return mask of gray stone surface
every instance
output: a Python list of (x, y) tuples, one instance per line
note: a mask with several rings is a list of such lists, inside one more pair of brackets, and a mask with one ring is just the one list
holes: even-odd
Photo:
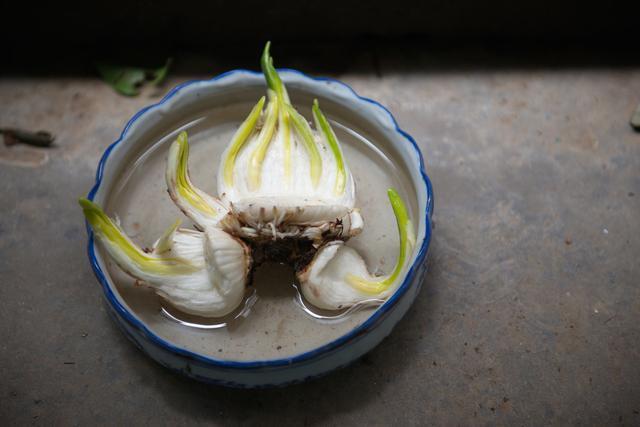
[[(283, 389), (260, 391), (239, 391), (206, 386), (172, 374), (145, 357), (126, 340), (105, 312), (100, 292), (86, 259), (83, 220), (75, 200), (90, 188), (99, 156), (135, 111), (158, 98), (150, 92), (133, 99), (120, 97), (93, 78), (0, 78), (0, 126), (50, 130), (58, 136), (56, 148), (45, 151), (22, 146), (0, 147), (0, 424), (158, 425), (203, 424), (298, 424), (447, 425), (640, 424), (640, 137), (627, 123), (640, 99), (640, 68), (479, 68), (431, 67), (428, 59), (419, 56), (403, 60), (378, 58), (374, 73), (366, 58), (358, 58), (338, 76), (362, 94), (385, 103), (422, 148), (436, 192), (435, 230), (426, 282), (412, 309), (390, 337), (361, 361), (314, 382)], [(174, 75), (171, 84), (197, 76)]]

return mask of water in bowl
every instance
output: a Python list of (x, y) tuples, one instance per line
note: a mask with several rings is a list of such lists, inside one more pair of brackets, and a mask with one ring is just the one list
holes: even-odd
[[(253, 283), (241, 307), (224, 319), (206, 319), (187, 315), (176, 310), (147, 288), (135, 285), (135, 280), (122, 272), (105, 256), (109, 272), (126, 304), (158, 335), (178, 345), (216, 358), (238, 360), (261, 360), (293, 356), (338, 338), (367, 319), (382, 301), (373, 299), (350, 309), (334, 312), (319, 310), (304, 300), (295, 283), (293, 269), (286, 265), (264, 264), (255, 271)], [(145, 148), (121, 168), (120, 178), (111, 190), (106, 208), (109, 215), (118, 217), (124, 230), (135, 242), (144, 247), (150, 247), (166, 227), (179, 218), (183, 219), (183, 228), (192, 226), (168, 197), (164, 177), (165, 163), (169, 146), (180, 131), (185, 130), (189, 133), (190, 151), (189, 169), (195, 185), (212, 195), (216, 195), (216, 177), (220, 156), (251, 105), (243, 103), (198, 113), (177, 124), (164, 134), (148, 141)], [(411, 196), (412, 188), (405, 171), (397, 167), (390, 150), (385, 150), (386, 141), (376, 140), (351, 123), (333, 120), (332, 124), (342, 145), (344, 154), (356, 181), (357, 203), (366, 222), (363, 233), (347, 242), (364, 256), (371, 271), (390, 272), (397, 257), (398, 238), (394, 216), (387, 199), (386, 188), (395, 187), (404, 198), (414, 219), (417, 208)], [(301, 108), (299, 112), (311, 118), (309, 110)]]

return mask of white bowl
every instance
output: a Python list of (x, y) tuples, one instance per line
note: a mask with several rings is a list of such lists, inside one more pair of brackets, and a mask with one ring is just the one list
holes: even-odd
[[(299, 382), (319, 376), (350, 363), (370, 350), (389, 334), (411, 305), (420, 289), (426, 269), (426, 257), (431, 235), (431, 217), (433, 210), (433, 194), (430, 181), (425, 172), (422, 156), (414, 140), (398, 126), (390, 112), (377, 102), (357, 95), (349, 86), (334, 79), (308, 77), (297, 70), (278, 70), (296, 105), (303, 99), (306, 106), (312, 98), (318, 98), (328, 117), (365, 129), (371, 141), (392, 158), (398, 171), (407, 179), (408, 204), (413, 206), (414, 222), (417, 227), (417, 243), (411, 262), (397, 291), (381, 306), (360, 316), (360, 320), (347, 330), (334, 329), (340, 332), (337, 336), (310, 333), (319, 337), (317, 342), (308, 343), (299, 351), (291, 347), (283, 357), (273, 357), (273, 348), (252, 348), (253, 354), (263, 354), (267, 357), (236, 357), (227, 355), (221, 347), (216, 354), (210, 347), (215, 346), (216, 337), (181, 325), (170, 325), (171, 334), (163, 327), (169, 320), (159, 315), (157, 308), (149, 309), (127, 294), (129, 288), (120, 284), (109, 261), (94, 244), (93, 236), (89, 228), (88, 255), (95, 273), (102, 287), (113, 316), (127, 336), (143, 351), (163, 366), (201, 381), (241, 388), (277, 386)], [(199, 111), (255, 100), (265, 92), (265, 83), (262, 74), (245, 70), (234, 70), (208, 80), (186, 82), (171, 90), (161, 101), (138, 112), (126, 125), (119, 139), (106, 150), (98, 166), (95, 184), (87, 197), (104, 207), (122, 188), (122, 180), (128, 165), (140, 163), (140, 159), (160, 145), (157, 141), (167, 139)], [(151, 223), (156, 208), (147, 208), (146, 215)], [(156, 194), (158, 188), (145, 188), (145, 193)], [(388, 233), (395, 233), (395, 224), (389, 222)], [(392, 244), (384, 242), (386, 234), (381, 234), (380, 245)], [(368, 215), (366, 205), (361, 207), (366, 221)], [(317, 329), (332, 327), (324, 323), (318, 323)], [(210, 159), (211, 168), (215, 168), (218, 159)]]

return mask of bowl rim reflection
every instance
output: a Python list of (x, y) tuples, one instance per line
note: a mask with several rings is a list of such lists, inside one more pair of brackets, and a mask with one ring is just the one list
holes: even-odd
[[(359, 95), (349, 85), (336, 79), (325, 77), (313, 77), (294, 69), (282, 68), (277, 70), (286, 82), (288, 75), (294, 75), (308, 82), (312, 86), (318, 83), (328, 83), (347, 89), (354, 101), (367, 103), (381, 110), (387, 115), (396, 131), (414, 150), (414, 155), (419, 159), (419, 173), (426, 189), (425, 224), (425, 234), (417, 254), (409, 269), (405, 272), (403, 281), (396, 291), (362, 323), (341, 336), (316, 348), (288, 357), (261, 360), (237, 361), (226, 359), (217, 359), (176, 345), (158, 335), (116, 298), (112, 285), (100, 266), (96, 253), (92, 229), (85, 223), (88, 235), (88, 254), (91, 265), (109, 304), (133, 327), (141, 332), (149, 340), (164, 349), (182, 356), (213, 366), (226, 369), (249, 369), (285, 366), (306, 362), (339, 349), (374, 328), (391, 310), (412, 285), (418, 269), (425, 261), (431, 238), (431, 218), (434, 207), (433, 191), (431, 182), (426, 172), (422, 154), (416, 142), (408, 133), (401, 129), (391, 112), (379, 102)], [(93, 201), (102, 182), (106, 163), (114, 148), (124, 141), (131, 126), (149, 112), (160, 107), (176, 96), (180, 91), (191, 85), (217, 82), (239, 74), (254, 76), (263, 76), (260, 72), (243, 69), (235, 69), (218, 75), (209, 79), (190, 80), (173, 87), (159, 102), (147, 106), (137, 112), (127, 123), (118, 139), (109, 146), (102, 155), (97, 168), (94, 185), (86, 197)]]

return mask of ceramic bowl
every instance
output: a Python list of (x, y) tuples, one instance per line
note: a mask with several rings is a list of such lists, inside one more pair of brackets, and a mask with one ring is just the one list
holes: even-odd
[[(333, 79), (313, 78), (294, 70), (279, 70), (293, 102), (307, 118), (312, 98), (317, 98), (336, 129), (356, 181), (359, 206), (365, 218), (365, 232), (348, 242), (363, 253), (369, 264), (382, 268), (395, 262), (397, 238), (394, 219), (386, 200), (386, 185), (399, 185), (411, 211), (417, 234), (417, 243), (408, 268), (397, 291), (383, 304), (374, 309), (366, 309), (338, 321), (316, 320), (304, 312), (289, 293), (292, 273), (277, 266), (256, 273), (258, 299), (249, 315), (232, 328), (206, 329), (188, 327), (162, 316), (158, 298), (152, 292), (133, 286), (132, 280), (121, 273), (94, 243), (90, 228), (88, 248), (90, 262), (103, 289), (110, 312), (123, 331), (137, 347), (163, 366), (201, 381), (240, 388), (277, 386), (304, 381), (348, 364), (369, 351), (387, 335), (407, 311), (420, 289), (425, 274), (427, 250), (430, 242), (433, 194), (420, 151), (414, 140), (400, 128), (388, 110), (375, 101), (361, 97), (345, 84)], [(161, 101), (138, 112), (126, 125), (119, 139), (106, 150), (98, 166), (95, 185), (87, 197), (103, 206), (110, 215), (119, 217), (126, 232), (140, 244), (148, 243), (179, 215), (165, 191), (162, 170), (168, 146), (178, 132), (187, 128), (192, 146), (190, 165), (195, 184), (214, 194), (218, 158), (234, 129), (248, 112), (252, 103), (266, 92), (263, 74), (244, 70), (233, 70), (209, 80), (187, 82), (171, 90)], [(279, 287), (285, 291), (281, 294), (270, 289)]]

